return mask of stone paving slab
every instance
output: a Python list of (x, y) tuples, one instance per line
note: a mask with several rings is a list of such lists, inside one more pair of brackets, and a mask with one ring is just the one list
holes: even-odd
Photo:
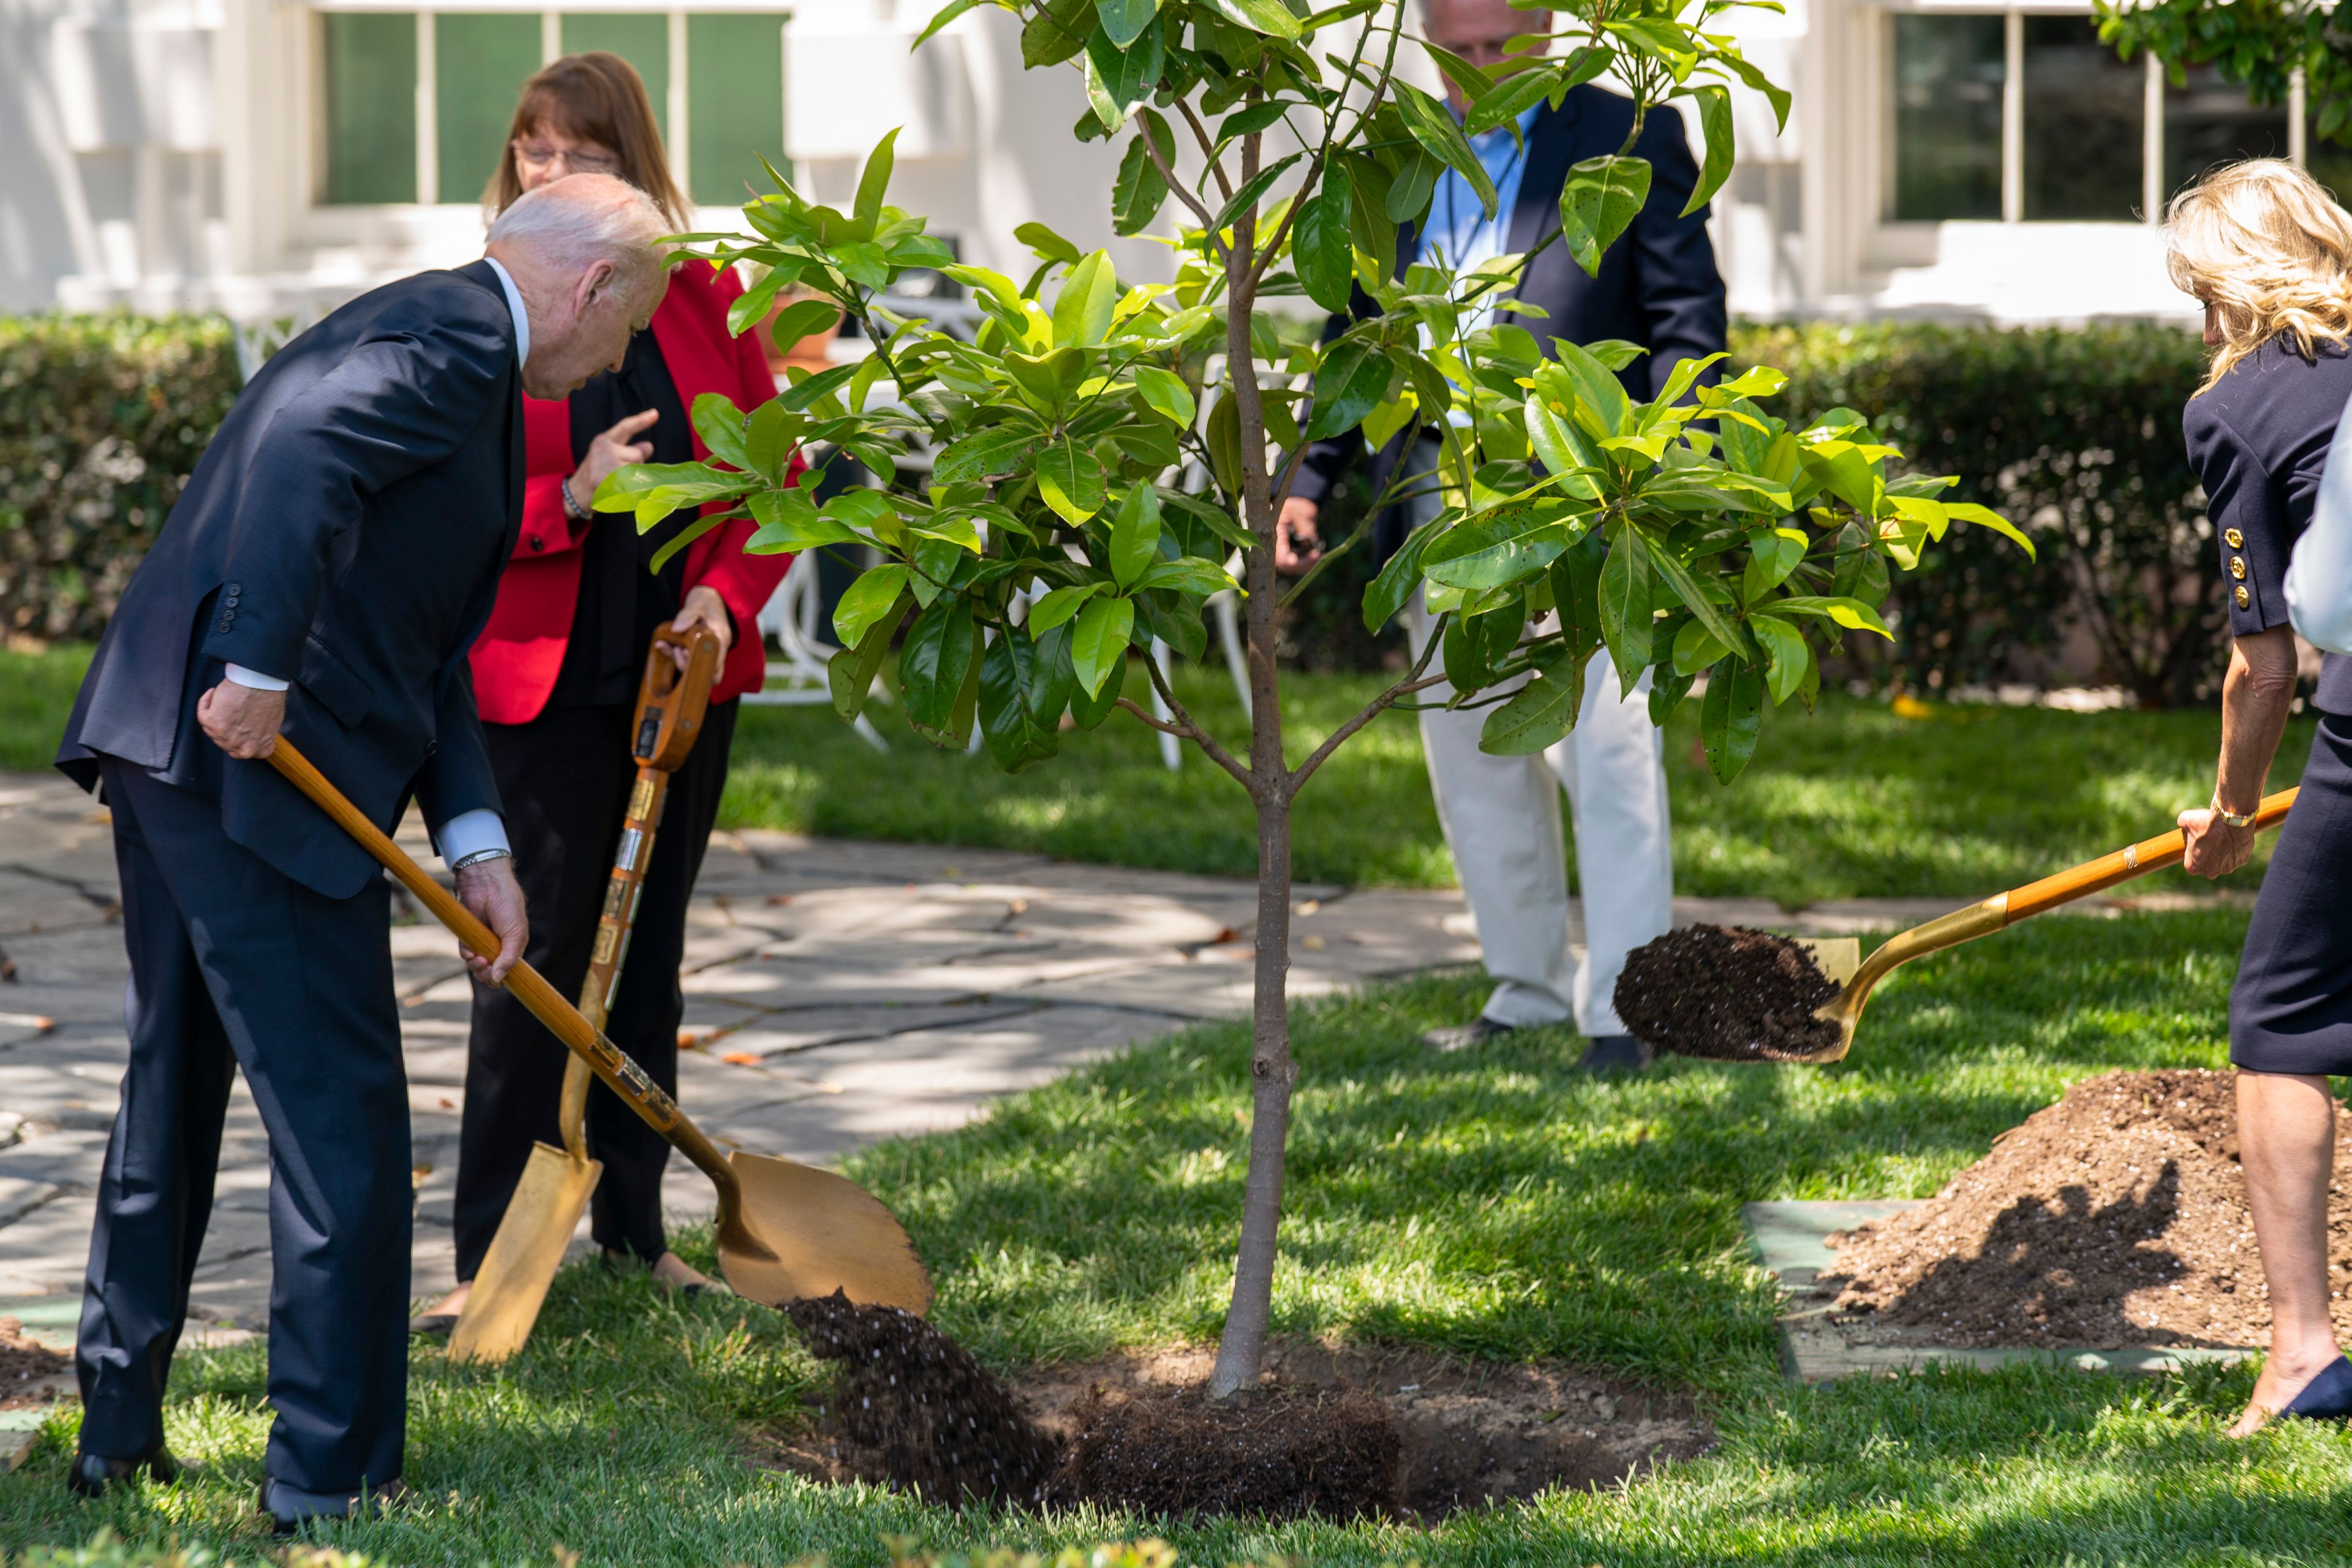
[[(962, 1125), (992, 1100), (1197, 1019), (1240, 1016), (1249, 1007), (1255, 888), (1244, 879), (1072, 864), (1029, 852), (828, 840), (752, 830), (713, 838), (689, 921), (680, 1100), (719, 1143), (827, 1163), (866, 1142)], [(102, 808), (55, 774), (0, 774), (0, 949), (16, 968), (0, 985), (0, 1297), (70, 1307), (83, 1267), (89, 1216), (126, 1047), (121, 1020), (125, 979), (109, 825)], [(416, 1195), (412, 1289), (422, 1298), (450, 1282), (450, 1215), (472, 988), (448, 936), (396, 891), (392, 953), (407, 1064)], [(1475, 934), (1457, 892), (1299, 885), (1294, 898), (1291, 991), (1303, 999), (1419, 969), (1475, 962)], [(268, 1287), (267, 1144), (241, 1080), (231, 1097), (215, 1216), (195, 1276), (196, 1327), (215, 1341), (262, 1322)], [(1912, 923), (1952, 908), (1952, 900), (1851, 901), (1792, 913), (1765, 900), (1678, 900), (1675, 918), (1760, 924), (1824, 934)], [(709, 1184), (683, 1160), (671, 1162), (664, 1203), (681, 1217), (709, 1213)], [(412, 816), (398, 837), (430, 865), (422, 828)]]
[(1903, 1342), (1900, 1330), (1848, 1328), (1832, 1320), (1830, 1292), (1813, 1289), (1820, 1273), (1834, 1266), (1834, 1252), (1824, 1243), (1827, 1236), (1914, 1208), (1917, 1200), (1764, 1201), (1742, 1205), (1742, 1216), (1760, 1262), (1787, 1293), (1786, 1310), (1779, 1316), (1783, 1372), (1792, 1381), (1811, 1384), (1858, 1374), (1884, 1374), (1938, 1363), (1992, 1368), (2027, 1361), (2056, 1359), (2082, 1370), (2150, 1373), (2177, 1371), (2191, 1363), (2234, 1363), (2260, 1352), (2245, 1347), (2126, 1347), (2099, 1350), (1954, 1347)]

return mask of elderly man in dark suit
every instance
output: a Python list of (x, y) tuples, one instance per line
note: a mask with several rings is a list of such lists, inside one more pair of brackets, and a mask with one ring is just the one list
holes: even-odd
[[(1591, 1042), (1581, 1064), (1591, 1068), (1645, 1067), (1649, 1051), (1626, 1033), (1612, 998), (1626, 953), (1670, 927), (1672, 853), (1661, 745), (1641, 688), (1624, 701), (1605, 649), (1587, 670), (1584, 705), (1573, 733), (1539, 757), (1491, 757), (1477, 749), (1484, 711), (1422, 710), (1421, 728), (1440, 816), (1496, 988), (1475, 1020), (1424, 1037), (1433, 1049), (1458, 1050), (1514, 1028), (1572, 1019)], [(1653, 165), (1648, 202), (1591, 278), (1558, 242), (1535, 252), (1511, 295), (1547, 312), (1519, 320), (1538, 342), (1628, 339), (1650, 351), (1620, 374), (1635, 399), (1652, 399), (1681, 362), (1724, 349), (1726, 295), (1705, 226), (1706, 210), (1680, 216), (1698, 177), (1678, 113), (1664, 108), (1649, 113), (1633, 152)], [(1491, 220), (1461, 176), (1449, 171), (1437, 184), (1427, 218), (1401, 236), (1398, 272), (1419, 261), (1465, 271), (1500, 254), (1526, 254), (1558, 227), (1559, 200), (1572, 163), (1621, 150), (1634, 123), (1631, 100), (1588, 84), (1571, 89), (1557, 110), (1540, 103), (1522, 116), (1518, 141), (1504, 127), (1474, 140), (1502, 201)], [(1423, 13), (1431, 40), (1484, 68), (1507, 59), (1507, 39), (1546, 29), (1549, 13), (1515, 9), (1502, 0), (1428, 0)], [(1344, 437), (1308, 447), (1282, 516), (1276, 558), (1284, 570), (1302, 570), (1316, 558), (1320, 509), (1344, 472), (1365, 457), (1360, 441)], [(1370, 460), (1375, 495), (1396, 476), (1433, 470), (1439, 442), (1399, 436)], [(1572, 963), (1559, 795), (1570, 797), (1588, 955)], [(1383, 560), (1443, 503), (1433, 493), (1387, 509), (1372, 521), (1374, 553)], [(1432, 620), (1418, 598), (1406, 610), (1416, 655)], [(1465, 107), (1458, 87), (1447, 84), (1457, 115)]]
[(281, 731), (387, 830), (415, 798), (467, 905), (500, 934), (500, 952), (466, 955), (478, 978), (499, 981), (524, 948), (526, 931), (466, 661), (520, 528), (524, 466), (521, 394), (561, 398), (618, 359), (667, 287), (658, 237), (671, 226), (640, 193), (608, 176), (580, 176), (519, 201), (492, 227), (483, 260), (394, 282), (345, 305), (274, 355), (238, 399), (121, 600), (81, 688), (57, 762), (111, 808), (131, 970), (130, 1058), (99, 1195), (76, 1361), (85, 1409), (70, 1485), (85, 1495), (175, 1471), (162, 1432), (162, 1396), (206, 1225), (227, 1093), (241, 1067), (268, 1133), (271, 1173), (270, 1432), (261, 1503), (282, 1530), (396, 1491), (403, 1465), (411, 1190), (406, 1091), (389, 956), (388, 889), (372, 858), (263, 761)]

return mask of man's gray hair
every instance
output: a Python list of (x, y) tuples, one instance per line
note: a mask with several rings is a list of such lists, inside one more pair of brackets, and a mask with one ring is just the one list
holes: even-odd
[(613, 266), (617, 287), (628, 299), (640, 299), (655, 289), (668, 268), (670, 259), (657, 240), (674, 230), (671, 223), (649, 196), (619, 178), (608, 174), (583, 174), (558, 180), (522, 195), (499, 214), (486, 236), (488, 246), (509, 245), (529, 250), (544, 262), (576, 276), (602, 260)]

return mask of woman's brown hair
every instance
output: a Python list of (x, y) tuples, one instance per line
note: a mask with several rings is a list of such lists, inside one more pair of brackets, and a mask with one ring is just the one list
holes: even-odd
[(692, 227), (688, 204), (670, 174), (656, 121), (643, 80), (629, 62), (609, 52), (596, 51), (563, 57), (543, 68), (525, 83), (509, 134), (509, 143), (483, 195), (493, 217), (523, 195), (513, 143), (550, 129), (578, 142), (593, 142), (611, 150), (620, 161), (614, 174), (647, 195), (681, 232)]

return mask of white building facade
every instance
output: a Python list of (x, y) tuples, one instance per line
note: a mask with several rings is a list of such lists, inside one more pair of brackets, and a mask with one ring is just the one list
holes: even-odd
[[(1084, 104), (1071, 71), (1024, 71), (1013, 17), (975, 11), (910, 56), (936, 0), (803, 0), (793, 12), (756, 0), (572, 0), (547, 11), (475, 0), (0, 0), (0, 309), (219, 309), (244, 321), (311, 314), (384, 279), (478, 254), (482, 195), (523, 78), (558, 54), (602, 47), (628, 57), (646, 78), (683, 185), (721, 228), (762, 156), (784, 160), (818, 195), (846, 197), (866, 147), (900, 125), (894, 196), (971, 259), (1025, 270), (1015, 226), (1040, 220), (1086, 245), (1108, 243), (1115, 149), (1070, 138)], [(2352, 176), (2352, 156), (2305, 144), (2302, 107), (2258, 111), (2208, 71), (2175, 89), (2150, 62), (2117, 62), (2081, 6), (1795, 0), (1740, 24), (1752, 58), (1797, 94), (1790, 126), (1777, 134), (1762, 100), (1741, 93), (1738, 165), (1717, 208), (1717, 237), (1736, 312), (1751, 317), (1912, 315), (2021, 322), (2189, 313), (2164, 276), (2157, 218), (2168, 194), (2211, 163), (2247, 154), (2310, 155), (2316, 173)], [(1138, 239), (1114, 247), (1130, 275), (1164, 273), (1166, 251)]]

